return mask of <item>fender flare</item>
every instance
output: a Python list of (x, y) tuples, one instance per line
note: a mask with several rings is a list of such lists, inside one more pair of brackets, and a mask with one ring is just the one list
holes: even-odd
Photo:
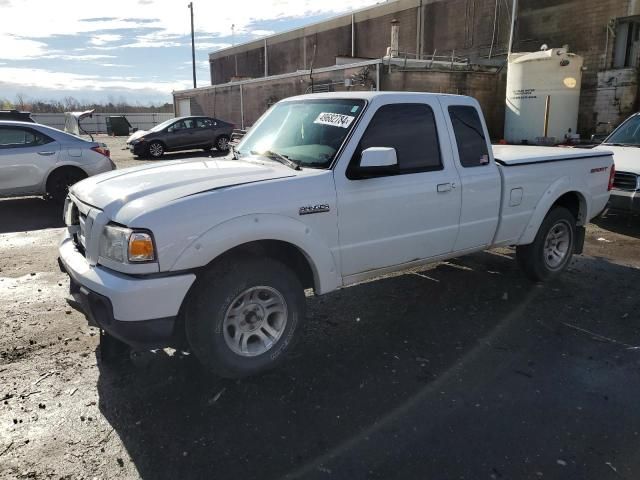
[(224, 253), (238, 246), (251, 242), (263, 240), (275, 240), (287, 243), (299, 249), (308, 261), (313, 273), (316, 293), (321, 294), (337, 289), (343, 284), (339, 273), (335, 259), (330, 248), (320, 236), (314, 233), (310, 226), (292, 218), (276, 214), (250, 214), (228, 220), (213, 227), (192, 241), (178, 256), (170, 270), (175, 271), (195, 269), (206, 265)]
[(582, 213), (583, 223), (586, 223), (589, 216), (590, 206), (588, 196), (584, 192), (580, 185), (572, 184), (569, 177), (565, 176), (558, 179), (547, 187), (530, 218), (528, 223), (516, 244), (523, 245), (529, 244), (533, 242), (544, 219), (553, 205), (559, 198), (568, 193), (575, 192), (580, 196), (580, 209)]

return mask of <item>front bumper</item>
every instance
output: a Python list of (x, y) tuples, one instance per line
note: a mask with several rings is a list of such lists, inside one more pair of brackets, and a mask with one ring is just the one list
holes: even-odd
[(613, 189), (611, 192), (609, 203), (609, 207), (615, 209), (636, 212), (640, 212), (640, 191), (628, 191)]
[(148, 147), (147, 142), (137, 142), (139, 143), (131, 144), (127, 144), (127, 146), (130, 152), (135, 155), (142, 155), (146, 153), (147, 145)]
[(59, 247), (59, 266), (70, 278), (70, 292), (76, 302), (75, 306), (86, 316), (90, 324), (99, 327), (128, 344), (139, 347), (159, 347), (172, 345), (175, 335), (175, 325), (182, 303), (195, 279), (195, 274), (187, 274), (150, 278), (142, 278), (118, 273), (100, 266), (92, 266), (77, 249), (71, 237), (66, 233)]

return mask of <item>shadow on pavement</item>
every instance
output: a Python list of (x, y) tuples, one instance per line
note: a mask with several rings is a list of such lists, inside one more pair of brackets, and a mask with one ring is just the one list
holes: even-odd
[(398, 275), (308, 300), (308, 324), (301, 342), (280, 369), (259, 377), (236, 381), (219, 379), (202, 372), (192, 358), (149, 353), (127, 366), (111, 367), (100, 365), (99, 391), (101, 412), (117, 432), (142, 478), (270, 479), (275, 478), (540, 478), (604, 478), (612, 473), (606, 462), (613, 464), (623, 476), (639, 470), (635, 453), (640, 413), (635, 402), (640, 393), (640, 370), (637, 353), (613, 342), (597, 341), (567, 324), (621, 338), (628, 344), (640, 344), (640, 326), (622, 313), (637, 311), (637, 289), (631, 293), (624, 285), (640, 285), (640, 272), (599, 259), (580, 258), (555, 282), (537, 286), (526, 281), (506, 254), (487, 252), (440, 264), (435, 268)]
[(25, 198), (5, 199), (0, 199), (0, 234), (16, 232), (37, 230), (49, 228), (63, 227), (62, 213), (63, 205), (52, 201), (45, 200), (40, 197), (23, 197)]
[(602, 228), (617, 233), (635, 238), (640, 240), (640, 215), (621, 211), (614, 211), (610, 210), (604, 215), (593, 220), (592, 222)]

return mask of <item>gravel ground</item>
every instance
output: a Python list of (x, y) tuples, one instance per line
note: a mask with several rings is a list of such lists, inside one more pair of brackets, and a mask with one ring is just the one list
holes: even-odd
[[(611, 215), (589, 226), (585, 255), (576, 258), (566, 273), (550, 284), (535, 285), (522, 278), (510, 249), (490, 251), (391, 276), (323, 296), (308, 298), (308, 323), (301, 342), (282, 368), (260, 377), (241, 381), (220, 380), (201, 371), (191, 358), (170, 351), (138, 352), (119, 366), (104, 366), (96, 358), (97, 331), (65, 303), (69, 283), (56, 264), (56, 245), (61, 233), (59, 209), (39, 198), (0, 200), (0, 478), (225, 478), (261, 479), (280, 478), (597, 479), (640, 479), (640, 323), (640, 219)], [(141, 164), (122, 149), (123, 139), (106, 138), (120, 167)]]

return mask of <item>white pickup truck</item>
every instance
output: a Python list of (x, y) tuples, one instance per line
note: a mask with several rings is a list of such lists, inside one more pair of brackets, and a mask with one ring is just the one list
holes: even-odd
[(137, 347), (177, 346), (190, 349), (205, 366), (225, 377), (239, 377), (259, 373), (277, 363), (298, 335), (304, 319), (305, 289), (312, 289), (319, 295), (383, 274), (499, 246), (517, 246), (517, 259), (528, 277), (543, 281), (563, 271), (574, 253), (581, 253), (586, 223), (606, 207), (613, 176), (613, 162), (610, 152), (537, 147), (491, 146), (478, 102), (465, 96), (394, 92), (355, 92), (298, 96), (281, 101), (264, 114), (228, 158), (170, 162), (111, 172), (85, 180), (72, 187), (65, 208), (66, 233), (59, 248), (60, 267), (71, 276), (71, 293), (91, 324), (101, 327), (104, 352), (118, 340)]

